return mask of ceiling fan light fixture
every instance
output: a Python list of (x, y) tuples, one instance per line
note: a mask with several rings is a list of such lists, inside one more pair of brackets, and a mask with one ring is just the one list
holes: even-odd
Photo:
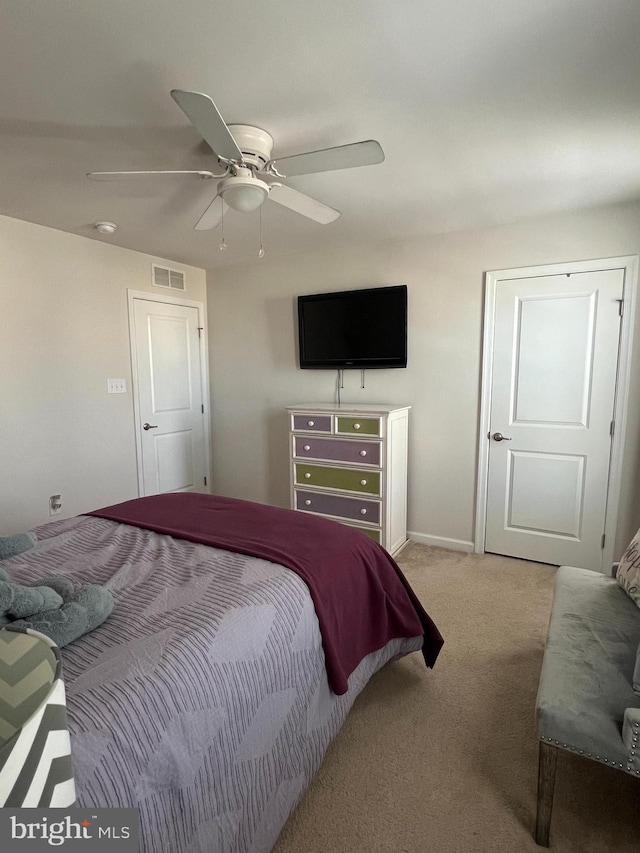
[(219, 184), (219, 194), (231, 208), (239, 212), (245, 213), (253, 211), (259, 208), (268, 196), (270, 188), (266, 182), (254, 177), (236, 176), (225, 179)]
[[(155, 179), (159, 177), (188, 176), (217, 180), (217, 193), (194, 226), (197, 231), (212, 230), (223, 219), (226, 207), (241, 213), (249, 213), (260, 209), (266, 198), (323, 226), (333, 222), (341, 215), (339, 211), (285, 184), (274, 182), (272, 178), (281, 178), (378, 164), (384, 161), (384, 152), (376, 140), (368, 140), (276, 158), (272, 157), (273, 137), (264, 129), (251, 125), (227, 125), (212, 99), (204, 93), (175, 89), (170, 94), (202, 138), (209, 146), (219, 166), (223, 168), (222, 174), (206, 170), (164, 170), (104, 171), (88, 173), (87, 177), (95, 181), (138, 179)], [(114, 234), (116, 224), (107, 222), (96, 222), (93, 226), (100, 235)], [(223, 236), (221, 248), (227, 248)], [(260, 257), (264, 253), (261, 242)]]

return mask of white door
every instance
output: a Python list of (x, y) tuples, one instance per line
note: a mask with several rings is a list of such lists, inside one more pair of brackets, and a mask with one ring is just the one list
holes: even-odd
[(199, 313), (196, 307), (153, 301), (149, 299), (133, 298), (133, 337), (137, 393), (137, 427), (139, 431), (138, 444), (141, 468), (141, 494), (148, 495), (178, 491), (206, 491), (206, 461), (201, 353), (199, 337)]
[(568, 564), (597, 570), (601, 568), (620, 329), (620, 302), (623, 290), (624, 270), (618, 269), (498, 281), (495, 305), (495, 330), (490, 418), (485, 551), (556, 564)]

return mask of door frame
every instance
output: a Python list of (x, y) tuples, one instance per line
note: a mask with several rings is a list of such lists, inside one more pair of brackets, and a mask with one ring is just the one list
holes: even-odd
[(142, 496), (144, 492), (142, 461), (142, 445), (141, 436), (142, 420), (140, 412), (138, 388), (138, 370), (135, 334), (134, 300), (139, 299), (151, 302), (167, 303), (179, 306), (196, 308), (198, 312), (198, 325), (202, 332), (199, 337), (199, 349), (201, 364), (202, 399), (204, 408), (203, 416), (203, 435), (207, 484), (205, 491), (210, 492), (211, 485), (210, 410), (209, 378), (208, 369), (208, 348), (207, 327), (204, 303), (194, 300), (149, 292), (127, 289), (130, 348), (132, 375), (132, 386), (134, 410), (134, 423), (136, 450), (138, 489), (138, 495)]
[(490, 271), (485, 273), (485, 285), (481, 386), (481, 401), (479, 419), (475, 534), (474, 553), (485, 554), (485, 537), (489, 452), (490, 409), (491, 405), (495, 330), (495, 307), (497, 287), (502, 280), (527, 278), (618, 269), (624, 270), (623, 291), (623, 309), (620, 332), (614, 413), (615, 430), (612, 438), (605, 520), (605, 546), (602, 552), (601, 570), (608, 570), (614, 559), (615, 544), (626, 427), (626, 416), (631, 374), (631, 357), (638, 272), (638, 255)]

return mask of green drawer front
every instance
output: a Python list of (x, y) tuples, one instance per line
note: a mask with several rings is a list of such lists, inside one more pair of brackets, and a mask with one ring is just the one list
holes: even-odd
[(365, 418), (343, 417), (338, 417), (338, 426), (337, 431), (341, 434), (357, 434), (372, 435), (376, 436), (380, 434), (380, 420), (377, 418)]
[(375, 495), (380, 495), (380, 476), (379, 472), (345, 469), (311, 465), (296, 464), (295, 484), (317, 486)]
[(360, 527), (356, 527), (356, 529), (365, 534), (371, 538), (379, 544), (380, 542), (380, 530), (368, 528)]

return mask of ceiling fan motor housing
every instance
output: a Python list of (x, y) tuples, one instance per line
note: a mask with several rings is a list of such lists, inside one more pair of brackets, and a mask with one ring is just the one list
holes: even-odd
[(266, 164), (270, 159), (273, 146), (273, 138), (268, 132), (258, 127), (240, 124), (230, 124), (228, 127), (246, 162), (259, 170), (263, 169)]

